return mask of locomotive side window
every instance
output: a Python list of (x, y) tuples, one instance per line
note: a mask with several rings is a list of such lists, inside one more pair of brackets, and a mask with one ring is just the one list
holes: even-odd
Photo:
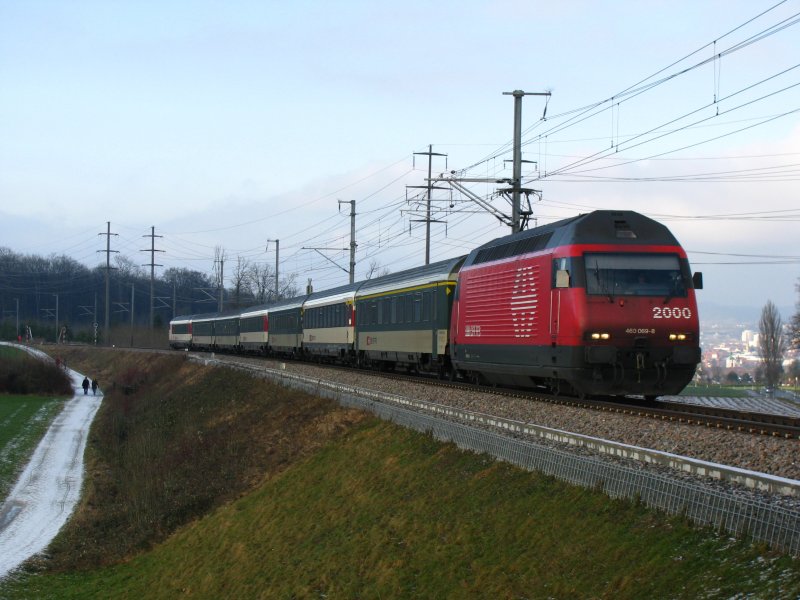
[(553, 263), (551, 287), (556, 288), (580, 287), (576, 278), (577, 270), (577, 261), (579, 260), (572, 257), (562, 257), (553, 259)]
[(620, 296), (640, 296), (683, 297), (687, 296), (687, 285), (678, 255), (670, 254), (597, 253), (586, 253), (584, 257), (587, 294), (593, 295)]

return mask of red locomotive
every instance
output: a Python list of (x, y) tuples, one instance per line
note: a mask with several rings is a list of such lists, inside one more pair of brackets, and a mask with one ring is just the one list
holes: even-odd
[(597, 211), (490, 241), (471, 252), (460, 269), (450, 329), (450, 356), (453, 372), (470, 380), (524, 387), (544, 387), (555, 393), (618, 395), (641, 395), (649, 399), (662, 395), (679, 393), (693, 377), (700, 358), (698, 315), (695, 290), (702, 288), (702, 274), (691, 274), (685, 251), (665, 226), (633, 211)]

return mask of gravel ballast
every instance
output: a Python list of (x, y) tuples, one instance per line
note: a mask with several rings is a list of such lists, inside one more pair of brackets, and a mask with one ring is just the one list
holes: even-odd
[(238, 357), (233, 360), (275, 369), (279, 368), (309, 377), (427, 401), (500, 417), (661, 451), (795, 480), (800, 479), (800, 441), (660, 420), (627, 414), (614, 413), (504, 396), (479, 391), (456, 389), (381, 377), (360, 370), (334, 369), (292, 361), (286, 362)]

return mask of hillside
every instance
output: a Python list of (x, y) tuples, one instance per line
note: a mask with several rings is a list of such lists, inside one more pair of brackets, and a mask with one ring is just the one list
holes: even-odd
[(189, 363), (183, 355), (157, 356), (131, 352), (87, 349), (70, 351), (69, 365), (101, 380), (107, 395), (88, 442), (89, 481), (81, 507), (49, 552), (25, 577), (0, 585), (0, 597), (23, 598), (147, 597), (448, 598), (478, 597), (721, 598), (749, 594), (757, 598), (796, 597), (800, 592), (800, 568), (796, 560), (691, 527), (680, 519), (669, 519), (640, 507), (513, 468), (319, 399), (278, 388), (225, 369), (213, 369)]
[(8, 346), (0, 345), (0, 394), (37, 394), (70, 397), (74, 394), (70, 378), (64, 371), (51, 362), (46, 362), (33, 357), (24, 351)]
[(53, 545), (46, 566), (51, 569), (85, 568), (119, 562), (161, 540), (180, 526), (237, 497), (339, 434), (351, 422), (364, 418), (359, 412), (339, 410), (327, 401), (291, 393), (230, 371), (192, 365), (181, 354), (161, 356), (138, 352), (62, 348), (58, 350), (71, 367), (99, 380), (105, 397), (93, 426), (87, 448), (88, 486), (80, 509)]

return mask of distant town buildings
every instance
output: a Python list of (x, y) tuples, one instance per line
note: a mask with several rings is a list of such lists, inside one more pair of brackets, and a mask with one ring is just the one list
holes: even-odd
[(759, 333), (748, 329), (745, 329), (742, 333), (741, 338), (741, 342), (745, 344), (747, 348), (757, 349), (758, 345), (759, 337)]
[[(708, 324), (701, 332), (701, 346), (703, 350), (702, 362), (698, 370), (698, 378), (716, 382), (730, 381), (735, 379), (760, 383), (762, 363), (759, 351), (759, 333), (741, 324)], [(800, 351), (790, 349), (785, 356), (783, 364), (784, 381), (790, 385), (797, 385), (800, 377)]]

